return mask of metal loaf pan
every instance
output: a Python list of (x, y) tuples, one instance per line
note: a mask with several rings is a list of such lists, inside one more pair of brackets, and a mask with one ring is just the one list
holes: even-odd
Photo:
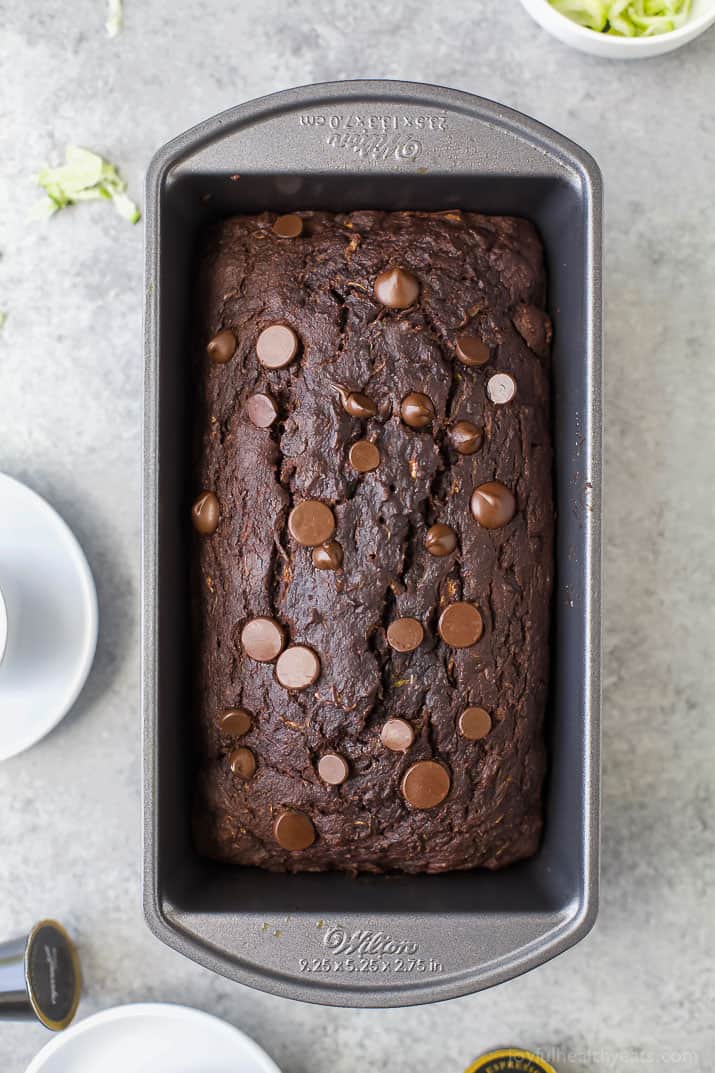
[[(384, 1007), (430, 1002), (470, 993), (516, 976), (570, 947), (589, 931), (597, 911), (599, 816), (601, 377), (601, 185), (598, 167), (584, 151), (549, 129), (498, 104), (448, 89), (399, 82), (361, 81), (292, 89), (231, 109), (173, 140), (157, 153), (148, 176), (143, 575), (144, 905), (148, 925), (168, 946), (236, 981), (291, 998), (337, 1005)], [(558, 516), (551, 687), (547, 715), (549, 758), (544, 839), (537, 857), (501, 872), (353, 878), (336, 874), (279, 875), (215, 864), (196, 856), (189, 824), (194, 776), (189, 704), (192, 661), (187, 618), (190, 408), (187, 352), (196, 230), (216, 216), (264, 210), (365, 208), (426, 210), (464, 209), (529, 216), (545, 241), (555, 338), (553, 369), (555, 480)]]

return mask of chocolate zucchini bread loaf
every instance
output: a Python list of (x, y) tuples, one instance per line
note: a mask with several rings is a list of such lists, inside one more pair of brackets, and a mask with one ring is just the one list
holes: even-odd
[(194, 829), (200, 851), (216, 858), (270, 869), (432, 872), (481, 866), (495, 869), (534, 853), (540, 836), (553, 528), (549, 418), (550, 321), (544, 312), (545, 278), (540, 240), (528, 221), (455, 211), (442, 213), (360, 211), (236, 217), (213, 226), (203, 238), (198, 288), (200, 319), (196, 360), (195, 567), (193, 593), (200, 770)]

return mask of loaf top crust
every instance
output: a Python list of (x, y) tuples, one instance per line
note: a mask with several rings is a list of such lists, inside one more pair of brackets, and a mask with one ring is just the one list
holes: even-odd
[[(214, 496), (194, 511), (193, 601), (194, 677), (200, 769), (194, 829), (200, 851), (215, 858), (279, 870), (320, 870), (436, 872), (480, 865), (495, 869), (536, 852), (541, 828), (541, 788), (545, 765), (542, 726), (547, 685), (553, 528), (549, 402), (549, 343), (542, 245), (528, 220), (475, 214), (358, 211), (348, 214), (300, 212), (298, 236), (271, 214), (230, 218), (207, 229), (200, 246), (194, 408), (196, 433), (192, 496)], [(284, 646), (305, 646), (291, 656), (262, 663), (249, 655), (263, 635), (244, 628), (263, 617), (276, 627)], [(316, 548), (310, 544), (327, 518), (311, 502), (329, 507), (335, 531)], [(272, 325), (290, 329), (297, 350), (284, 366), (286, 336), (260, 336)], [(415, 283), (418, 296), (403, 309), (384, 302), (408, 299)], [(205, 347), (224, 333), (210, 360)]]

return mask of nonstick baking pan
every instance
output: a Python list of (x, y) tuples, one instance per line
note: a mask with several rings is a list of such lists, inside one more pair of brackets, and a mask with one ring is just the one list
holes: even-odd
[[(159, 150), (148, 175), (143, 568), (144, 909), (150, 929), (168, 945), (226, 977), (285, 997), (337, 1005), (382, 1007), (425, 1003), (477, 991), (525, 972), (573, 945), (591, 929), (597, 910), (599, 811), (601, 384), (601, 182), (597, 166), (583, 150), (546, 127), (498, 104), (448, 89), (400, 82), (358, 81), (292, 89), (231, 109), (178, 137)], [(440, 210), (455, 208), (527, 216), (539, 227), (547, 251), (550, 308), (555, 324), (553, 371), (557, 559), (547, 731), (549, 758), (544, 839), (536, 857), (496, 873), (478, 871), (431, 876), (280, 875), (202, 860), (193, 848), (190, 821), (195, 772), (190, 709), (192, 657), (188, 613), (191, 405), (188, 357), (196, 235), (208, 221), (229, 214), (316, 208), (341, 211), (362, 208)]]

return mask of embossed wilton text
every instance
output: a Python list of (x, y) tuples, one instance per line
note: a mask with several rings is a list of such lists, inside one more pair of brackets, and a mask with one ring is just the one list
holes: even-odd
[(314, 113), (305, 113), (300, 116), (300, 126), (327, 127), (333, 130), (360, 132), (379, 131), (443, 131), (447, 129), (447, 116), (439, 114), (427, 114), (411, 115), (400, 113), (373, 115), (352, 113), (326, 115)]

